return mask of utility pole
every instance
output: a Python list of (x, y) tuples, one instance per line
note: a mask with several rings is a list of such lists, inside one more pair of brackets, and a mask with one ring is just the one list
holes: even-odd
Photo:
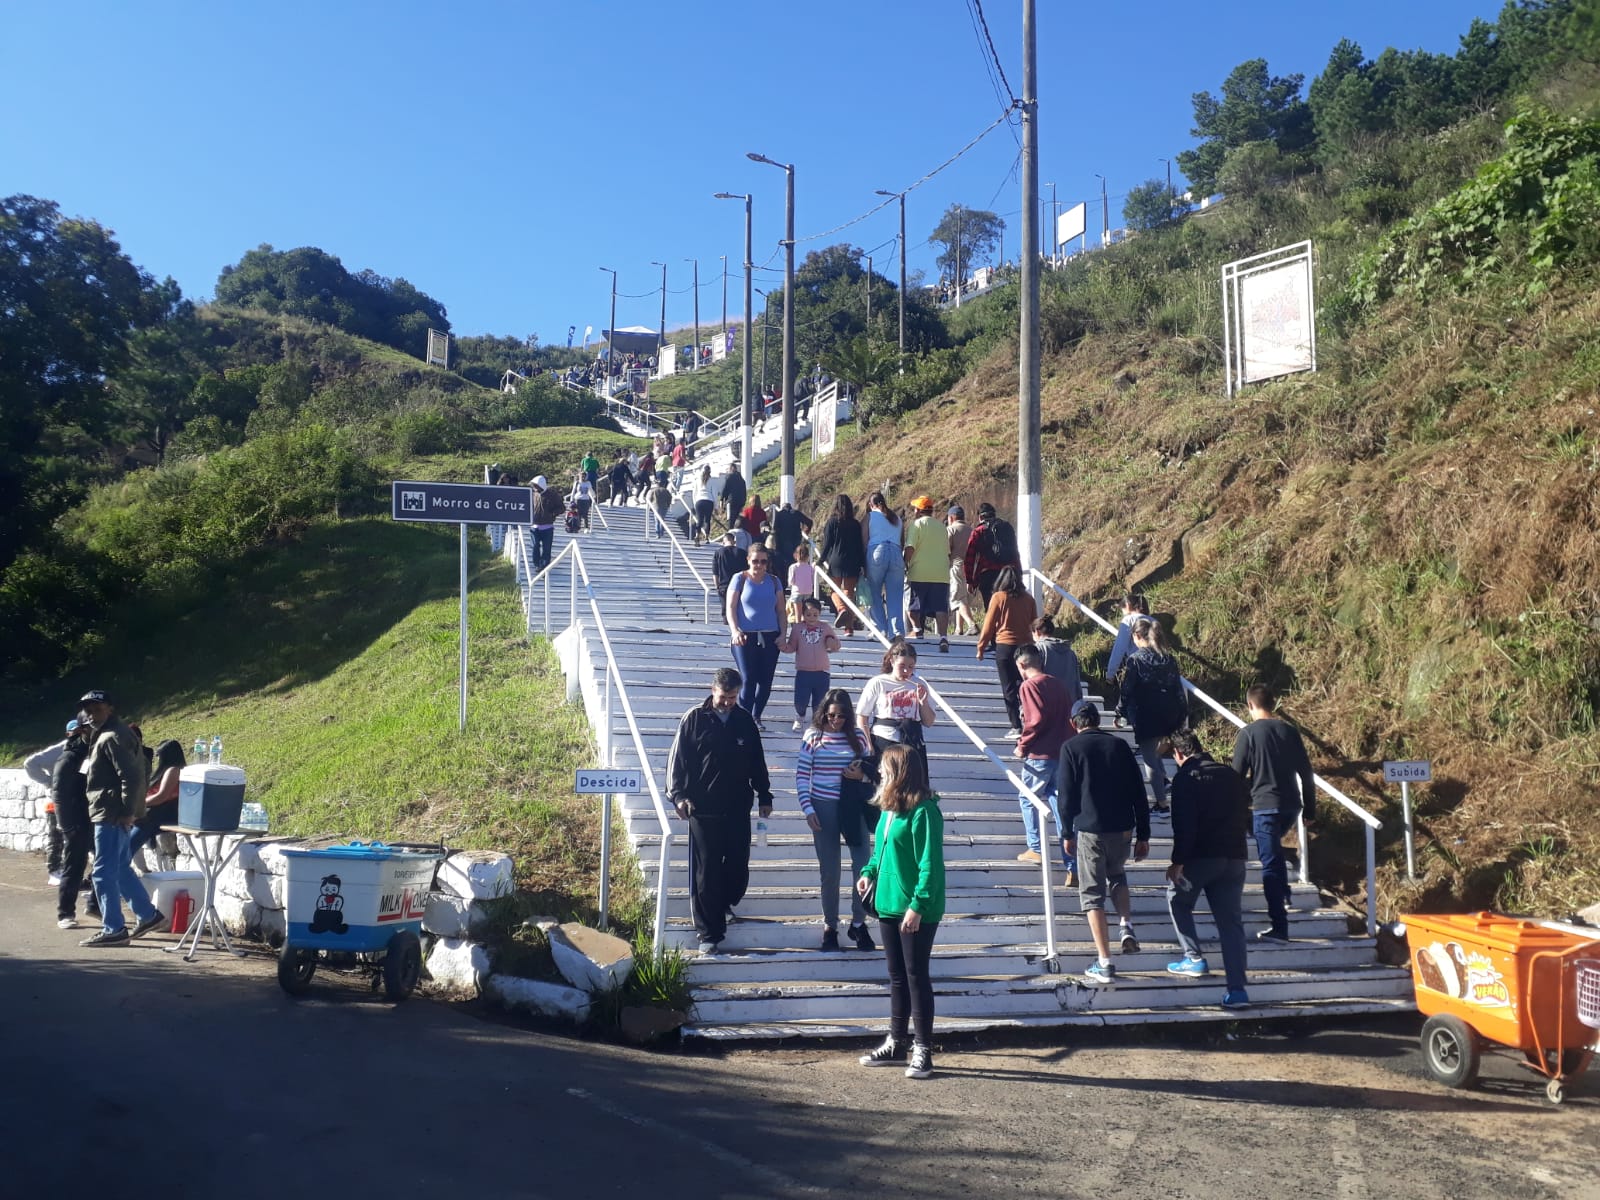
[(898, 195), (899, 204), (899, 244), (900, 260), (899, 283), (899, 371), (903, 375), (905, 367), (905, 347), (906, 279), (905, 192), (895, 193), (877, 189), (875, 194), (886, 197)]
[(693, 263), (694, 329), (694, 342), (692, 364), (692, 370), (698, 370), (700, 365), (700, 330), (698, 306), (698, 259), (685, 259)]
[(1175, 200), (1172, 188), (1171, 177), (1171, 158), (1159, 158), (1166, 166), (1166, 193), (1167, 215), (1169, 220), (1173, 218), (1175, 207)]
[(599, 267), (604, 272), (608, 272), (611, 276), (610, 326), (607, 332), (607, 348), (605, 394), (609, 399), (612, 394), (612, 371), (615, 365), (615, 320), (617, 289), (617, 272), (611, 268)]
[(785, 260), (785, 306), (783, 330), (782, 401), (782, 441), (780, 475), (780, 504), (793, 503), (795, 498), (795, 442), (794, 425), (795, 403), (795, 345), (794, 282), (795, 228), (794, 223), (795, 169), (793, 164), (784, 164), (760, 154), (747, 153), (749, 159), (780, 168), (786, 173)]
[(955, 306), (958, 310), (961, 306), (962, 286), (961, 251), (961, 208), (958, 204), (956, 211), (954, 249), (954, 272)]
[(1109, 212), (1107, 192), (1107, 182), (1104, 176), (1096, 173), (1096, 178), (1100, 179), (1102, 186), (1102, 202), (1103, 218), (1102, 249), (1109, 244)]
[(667, 267), (665, 263), (652, 260), (651, 265), (661, 267), (662, 271), (660, 316), (660, 324), (658, 332), (658, 365), (657, 369), (659, 374), (659, 357), (661, 348), (665, 343), (665, 317), (666, 299)]
[(870, 337), (873, 261), (873, 257), (870, 254), (866, 256), (867, 262), (866, 285), (866, 321), (868, 337)]
[[(1028, 570), (1042, 568), (1040, 393), (1040, 261), (1038, 255), (1028, 254), (1021, 265), (1018, 436), (1019, 440), (1017, 524), (1020, 558), (1029, 591), (1037, 601), (1039, 588)], [(1021, 177), (1024, 245), (1037, 246), (1038, 233), (1028, 227), (1040, 211), (1038, 190), (1038, 113), (1036, 51), (1035, 0), (1023, 0), (1022, 124)]]
[[(752, 314), (753, 264), (752, 235), (752, 194), (715, 193), (714, 198), (743, 200), (745, 207), (745, 252), (744, 325), (741, 354), (742, 398), (741, 427), (741, 453), (740, 468), (748, 481), (752, 474)], [(726, 269), (724, 265), (724, 309), (726, 304)], [(724, 318), (724, 338), (726, 329), (726, 316)]]

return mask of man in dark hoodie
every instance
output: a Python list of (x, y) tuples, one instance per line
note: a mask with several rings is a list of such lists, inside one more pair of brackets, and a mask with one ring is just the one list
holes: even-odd
[[(165, 918), (153, 905), (131, 865), (131, 830), (134, 822), (144, 814), (148, 775), (142, 744), (137, 734), (117, 717), (107, 692), (93, 689), (78, 702), (92, 729), (93, 742), (87, 761), (85, 788), (89, 821), (92, 825), (95, 860), (92, 877), (102, 913), (102, 930), (79, 944), (90, 947), (120, 946), (158, 926)], [(139, 920), (131, 934), (127, 928), (120, 904), (125, 897)]]
[(1192, 910), (1203, 893), (1217, 928), (1226, 979), (1223, 1008), (1246, 1008), (1246, 942), (1242, 920), (1242, 898), (1247, 868), (1247, 837), (1251, 817), (1249, 789), (1236, 772), (1206, 755), (1193, 733), (1182, 731), (1172, 734), (1167, 744), (1179, 767), (1171, 785), (1173, 840), (1171, 866), (1167, 869), (1169, 910), (1184, 958), (1168, 964), (1168, 973), (1197, 979), (1208, 975), (1209, 967), (1201, 951)]
[(1120, 915), (1120, 951), (1125, 954), (1137, 953), (1140, 947), (1131, 925), (1131, 900), (1124, 867), (1130, 855), (1135, 863), (1147, 857), (1150, 832), (1149, 806), (1144, 784), (1131, 748), (1121, 739), (1100, 730), (1100, 711), (1091, 701), (1078, 700), (1071, 709), (1071, 721), (1078, 734), (1062, 744), (1057, 782), (1066, 852), (1077, 867), (1080, 899), (1099, 958), (1082, 973), (1085, 982), (1098, 986), (1115, 984), (1115, 970), (1110, 961), (1105, 907), (1108, 891)]
[(1255, 839), (1270, 926), (1256, 933), (1257, 940), (1281, 942), (1289, 940), (1287, 912), (1291, 891), (1281, 839), (1302, 815), (1308, 827), (1314, 820), (1315, 793), (1312, 768), (1299, 731), (1276, 716), (1276, 697), (1270, 688), (1260, 683), (1247, 690), (1247, 704), (1251, 722), (1238, 733), (1231, 765), (1250, 785)]
[(713, 954), (725, 937), (727, 918), (748, 887), (752, 804), (764, 820), (771, 813), (773, 797), (759, 731), (751, 714), (737, 704), (743, 680), (738, 671), (723, 667), (715, 672), (709, 698), (684, 714), (669, 754), (669, 800), (680, 818), (688, 821), (690, 911), (699, 935), (699, 952)]

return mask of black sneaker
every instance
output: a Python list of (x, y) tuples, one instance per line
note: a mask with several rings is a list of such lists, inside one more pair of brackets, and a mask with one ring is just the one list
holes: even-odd
[(847, 935), (854, 943), (858, 951), (868, 952), (875, 951), (877, 947), (871, 936), (868, 927), (864, 924), (859, 925), (852, 925), (848, 928)]
[(1269, 928), (1257, 931), (1254, 939), (1259, 942), (1286, 943), (1290, 940), (1287, 932)]
[(828, 929), (823, 932), (820, 949), (824, 951), (839, 951), (841, 948), (836, 930), (832, 929)]
[(158, 910), (148, 918), (139, 921), (133, 928), (129, 936), (134, 939), (138, 938), (150, 931), (167, 922), (168, 918)]
[(925, 1079), (930, 1077), (933, 1071), (933, 1061), (930, 1048), (926, 1045), (921, 1043), (914, 1043), (910, 1053), (910, 1059), (905, 1071), (905, 1077), (913, 1079)]
[(1130, 926), (1122, 925), (1120, 931), (1120, 953), (1125, 954), (1136, 954), (1140, 952), (1141, 947)]
[(126, 945), (130, 940), (129, 931), (125, 928), (114, 932), (104, 929), (99, 931), (90, 937), (80, 941), (79, 946), (95, 948)]
[(868, 1054), (860, 1056), (858, 1061), (861, 1065), (870, 1067), (891, 1066), (898, 1066), (906, 1061), (908, 1049), (907, 1043), (896, 1040), (890, 1035), (878, 1048)]

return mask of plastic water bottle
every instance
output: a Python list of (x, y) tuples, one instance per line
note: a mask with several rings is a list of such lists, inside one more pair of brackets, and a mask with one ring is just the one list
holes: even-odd
[(219, 735), (213, 735), (209, 748), (209, 760), (212, 765), (220, 765), (222, 761), (223, 742)]
[(763, 818), (758, 818), (756, 823), (755, 830), (756, 843), (759, 848), (766, 848), (768, 845), (768, 828), (767, 821)]
[(239, 828), (265, 832), (269, 828), (267, 813), (263, 805), (257, 802), (247, 802), (242, 805)]
[(191, 754), (191, 764), (197, 765), (206, 763), (208, 752), (206, 738), (202, 735), (196, 737)]

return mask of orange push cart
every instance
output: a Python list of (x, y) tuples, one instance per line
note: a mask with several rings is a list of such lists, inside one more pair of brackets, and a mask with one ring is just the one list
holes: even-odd
[(1546, 1096), (1553, 1104), (1564, 1100), (1566, 1081), (1586, 1070), (1600, 1042), (1600, 929), (1483, 912), (1467, 915), (1412, 915), (1404, 917), (1418, 1010), (1428, 1017), (1421, 1036), (1428, 1073), (1448, 1087), (1467, 1087), (1475, 1080), (1485, 1042), (1520, 1049), (1524, 1066), (1547, 1077)]

